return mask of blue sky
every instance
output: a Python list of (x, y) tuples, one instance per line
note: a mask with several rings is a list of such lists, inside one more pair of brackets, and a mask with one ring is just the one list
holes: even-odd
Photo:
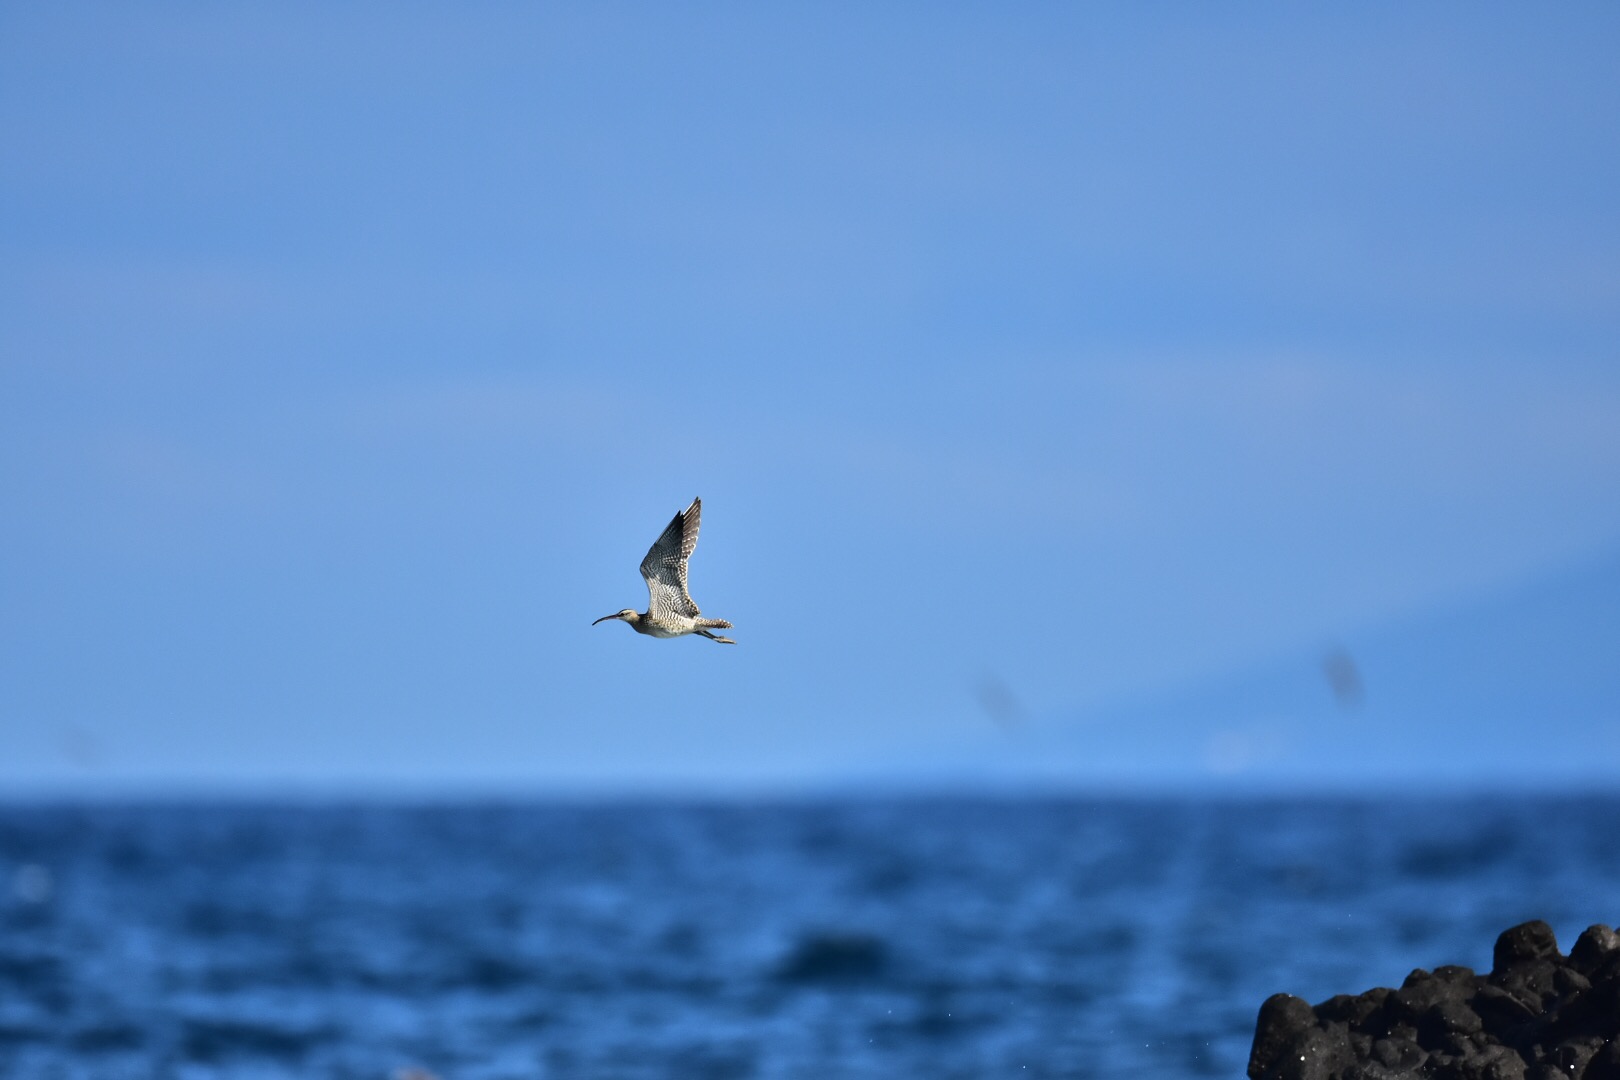
[[(14, 790), (343, 787), (502, 790), (782, 787), (894, 772), (990, 730), (981, 688), (1003, 686), (1035, 727), (1137, 701), (1600, 564), (1620, 548), (1620, 13), (1607, 5), (1364, 7), (1353, 13), (1248, 7), (992, 5), (72, 5), (0, 6), (0, 587), (0, 783)], [(654, 642), (590, 619), (646, 599), (635, 565), (663, 524), (695, 494), (706, 501), (692, 592), (742, 643)], [(1482, 777), (1510, 761), (1483, 746), (1468, 765)]]

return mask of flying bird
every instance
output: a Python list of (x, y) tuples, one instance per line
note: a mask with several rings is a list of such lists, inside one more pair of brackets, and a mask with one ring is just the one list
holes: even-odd
[(639, 567), (649, 591), (649, 609), (642, 614), (628, 608), (593, 621), (592, 625), (612, 619), (623, 620), (639, 633), (661, 638), (673, 638), (694, 633), (719, 643), (736, 644), (733, 639), (711, 633), (710, 629), (729, 629), (733, 625), (728, 621), (703, 617), (688, 591), (688, 561), (697, 544), (701, 512), (701, 498), (695, 498), (689, 507), (677, 514), (648, 551)]

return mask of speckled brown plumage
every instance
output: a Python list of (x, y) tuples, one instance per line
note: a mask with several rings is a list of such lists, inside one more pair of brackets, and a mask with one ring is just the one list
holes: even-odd
[(640, 633), (658, 637), (677, 637), (695, 633), (720, 643), (735, 644), (732, 639), (710, 633), (709, 629), (728, 629), (733, 625), (727, 620), (704, 618), (688, 590), (688, 562), (697, 544), (701, 518), (701, 498), (696, 498), (685, 510), (677, 514), (649, 549), (639, 567), (650, 594), (648, 610), (642, 614), (627, 609), (597, 620), (592, 625), (610, 619), (625, 621)]

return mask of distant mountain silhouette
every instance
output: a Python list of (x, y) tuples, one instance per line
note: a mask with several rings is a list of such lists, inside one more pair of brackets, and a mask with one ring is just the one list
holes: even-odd
[(963, 775), (990, 778), (1038, 777), (1058, 782), (1132, 784), (1231, 779), (1272, 782), (1291, 787), (1329, 781), (1335, 788), (1425, 780), (1447, 785), (1480, 781), (1620, 786), (1620, 552), (1584, 569), (1318, 644), (1227, 676), (1075, 716), (1031, 724), (1027, 736), (975, 748), (973, 759), (953, 766)]

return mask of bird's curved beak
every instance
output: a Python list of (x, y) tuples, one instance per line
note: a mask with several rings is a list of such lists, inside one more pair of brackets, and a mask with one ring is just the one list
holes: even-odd
[(600, 622), (620, 618), (617, 612), (593, 621), (592, 626), (599, 624)]

